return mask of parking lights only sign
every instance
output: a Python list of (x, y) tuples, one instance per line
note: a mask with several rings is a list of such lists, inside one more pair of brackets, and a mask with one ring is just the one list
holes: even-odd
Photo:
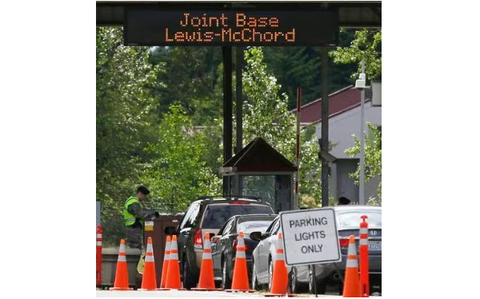
[(333, 209), (325, 208), (321, 209), (297, 210), (280, 212), (280, 220), (284, 235), (283, 239), (285, 254), (286, 265), (313, 264), (336, 262), (341, 261), (341, 256), (335, 218), (335, 213)]

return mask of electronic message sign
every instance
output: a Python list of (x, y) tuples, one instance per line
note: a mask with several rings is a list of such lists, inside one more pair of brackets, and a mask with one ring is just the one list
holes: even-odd
[(160, 10), (134, 8), (126, 10), (126, 21), (124, 31), (125, 45), (170, 46), (236, 46), (261, 45), (265, 46), (336, 45), (338, 41), (338, 14), (334, 11), (325, 10), (293, 11), (263, 11), (253, 10), (231, 11), (210, 10), (206, 11), (196, 10)]

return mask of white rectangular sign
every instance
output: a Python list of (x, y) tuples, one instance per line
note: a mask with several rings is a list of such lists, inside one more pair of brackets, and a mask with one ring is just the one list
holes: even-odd
[(285, 254), (286, 265), (313, 264), (336, 262), (341, 261), (341, 255), (339, 243), (334, 210), (327, 208), (318, 209), (298, 210), (280, 212), (280, 220), (284, 235), (283, 239)]

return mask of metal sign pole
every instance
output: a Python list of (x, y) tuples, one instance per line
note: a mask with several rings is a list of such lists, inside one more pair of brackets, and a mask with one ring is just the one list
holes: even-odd
[[(359, 205), (365, 205), (365, 197), (364, 199), (365, 193), (364, 189), (365, 181), (364, 174), (365, 152), (364, 147), (365, 149), (364, 132), (364, 114), (365, 92), (365, 87), (361, 91), (361, 114), (360, 119), (361, 117), (360, 132), (360, 156), (359, 179)], [(362, 58), (362, 69), (361, 71), (363, 75), (365, 72), (365, 62)]]

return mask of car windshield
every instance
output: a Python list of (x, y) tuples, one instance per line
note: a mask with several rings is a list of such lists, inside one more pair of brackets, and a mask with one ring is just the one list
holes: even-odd
[(267, 214), (274, 213), (270, 206), (265, 205), (251, 204), (213, 204), (208, 206), (203, 219), (202, 228), (214, 228), (218, 229), (231, 217), (235, 215), (256, 214)]
[(238, 222), (237, 228), (237, 232), (243, 231), (246, 235), (248, 235), (252, 232), (254, 231), (258, 231), (265, 232), (268, 227), (272, 221), (272, 220), (253, 220), (251, 221), (247, 221), (239, 223)]
[(347, 211), (340, 211), (342, 212), (337, 211), (336, 217), (338, 228), (358, 228), (360, 223), (362, 220), (361, 216), (365, 215), (369, 218), (365, 219), (368, 223), (369, 227), (382, 227), (381, 210), (349, 210)]

